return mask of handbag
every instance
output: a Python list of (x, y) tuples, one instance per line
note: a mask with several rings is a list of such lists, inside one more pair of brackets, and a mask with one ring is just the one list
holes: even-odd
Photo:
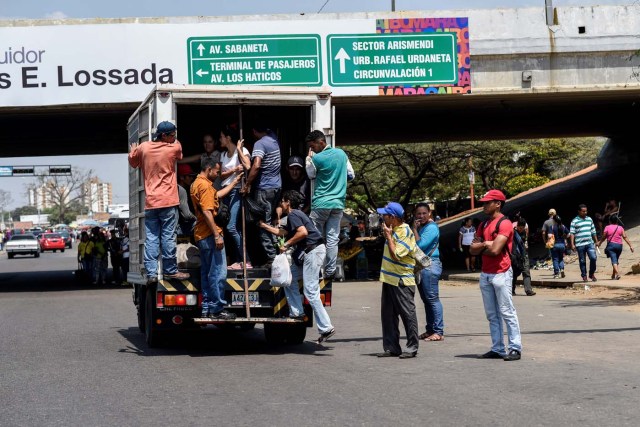
[(439, 240), (433, 249), (427, 254), (422, 251), (417, 244), (414, 247), (413, 252), (413, 256), (416, 261), (416, 266), (415, 270), (420, 270), (424, 268), (429, 268), (431, 264), (432, 260), (431, 261), (431, 256), (439, 246)]

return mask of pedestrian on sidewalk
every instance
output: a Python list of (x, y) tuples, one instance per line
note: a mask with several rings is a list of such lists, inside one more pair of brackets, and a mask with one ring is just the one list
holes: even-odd
[[(587, 215), (588, 210), (586, 205), (580, 204), (578, 207), (578, 215), (572, 221), (570, 225), (570, 238), (572, 250), (577, 251), (582, 280), (586, 283), (590, 278), (593, 282), (597, 281), (595, 276), (597, 255), (596, 254), (595, 245), (597, 241), (595, 225), (592, 219)], [(586, 256), (589, 257), (589, 273), (587, 277), (586, 262)]]
[(612, 272), (611, 279), (620, 280), (619, 261), (623, 246), (622, 240), (626, 241), (632, 253), (635, 252), (626, 234), (623, 226), (617, 214), (613, 214), (609, 216), (609, 224), (604, 228), (602, 237), (597, 244), (598, 248), (606, 239), (607, 245), (604, 252), (606, 256), (611, 259), (612, 267)]
[[(419, 343), (418, 326), (416, 311), (414, 300), (416, 284), (414, 274), (415, 261), (413, 251), (416, 245), (415, 237), (408, 224), (404, 223), (404, 209), (399, 203), (391, 202), (384, 207), (376, 210), (383, 218), (382, 230), (385, 239), (385, 243), (379, 279), (382, 283), (381, 308), (381, 317), (384, 352), (377, 355), (379, 357), (398, 357), (402, 359), (412, 358), (417, 355)], [(401, 319), (405, 329), (407, 340), (406, 352), (402, 352), (400, 344), (399, 319)]]
[(516, 222), (516, 226), (514, 230), (513, 251), (514, 256), (520, 261), (517, 265), (512, 265), (513, 272), (512, 285), (512, 295), (516, 295), (516, 280), (521, 273), (523, 277), (523, 283), (526, 295), (531, 297), (537, 293), (532, 288), (531, 282), (530, 267), (528, 252), (528, 243), (527, 239), (528, 233), (526, 220), (520, 216)]
[[(479, 201), (483, 203), (483, 213), (489, 217), (479, 227), (470, 249), (472, 255), (482, 255), (482, 271), (480, 275), (480, 285), (486, 316), (489, 322), (492, 341), (492, 346), (490, 351), (479, 357), (487, 359), (502, 359), (506, 361), (520, 360), (522, 351), (521, 336), (517, 313), (513, 303), (511, 289), (513, 270), (512, 272), (510, 254), (513, 249), (513, 237), (514, 231), (511, 222), (501, 212), (506, 200), (505, 196), (501, 191), (493, 189), (487, 192)], [(506, 325), (508, 338), (508, 353), (506, 353), (503, 336), (503, 321)]]
[(466, 272), (474, 272), (476, 271), (475, 267), (476, 261), (474, 256), (469, 253), (469, 249), (475, 235), (476, 230), (473, 225), (472, 218), (468, 216), (463, 222), (458, 234), (458, 247), (459, 251), (463, 254), (465, 262)]
[(564, 254), (566, 250), (566, 239), (569, 234), (569, 231), (566, 226), (562, 223), (562, 218), (558, 215), (553, 216), (553, 224), (551, 228), (551, 232), (553, 235), (554, 241), (554, 245), (551, 251), (554, 274), (553, 278), (556, 279), (565, 277), (564, 266)]

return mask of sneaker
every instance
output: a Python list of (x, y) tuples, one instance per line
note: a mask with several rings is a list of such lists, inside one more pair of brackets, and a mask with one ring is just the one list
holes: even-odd
[(559, 279), (560, 277), (560, 275), (558, 274), (554, 274), (553, 277), (553, 279)]
[(588, 280), (587, 276), (582, 276), (583, 283), (584, 282), (588, 282)]
[(222, 312), (214, 313), (209, 313), (208, 316), (210, 318), (224, 320), (231, 320), (236, 319), (236, 315), (225, 310), (220, 311)]
[(506, 357), (501, 354), (493, 351), (490, 351), (480, 356), (479, 357), (479, 358), (484, 359), (504, 359), (502, 358)]
[(242, 267), (242, 263), (238, 262), (231, 264), (228, 268), (228, 269), (235, 270), (240, 270), (244, 267)]
[(252, 269), (253, 267), (251, 263), (252, 262), (247, 262), (246, 265), (246, 269)]
[(302, 321), (306, 320), (306, 314), (304, 313), (297, 315), (290, 315), (289, 318), (291, 319), (298, 320), (302, 320)]
[(393, 353), (389, 351), (386, 351), (382, 353), (377, 353), (376, 356), (380, 358), (393, 357), (398, 357), (401, 355), (397, 353)]
[(181, 272), (178, 272), (174, 273), (165, 273), (163, 278), (170, 279), (185, 280), (189, 278), (191, 274), (187, 273)]
[(521, 358), (521, 352), (517, 350), (513, 350), (513, 349), (509, 351), (509, 353), (502, 359), (505, 361), (513, 361), (520, 360)]
[(335, 328), (332, 328), (331, 330), (324, 332), (321, 333), (317, 341), (319, 343), (320, 343), (327, 340), (335, 334)]
[(565, 278), (566, 275), (565, 274), (564, 270), (561, 270), (560, 273), (561, 278)]
[(597, 280), (594, 274), (593, 274), (589, 276), (589, 278), (592, 282), (596, 282)]
[(403, 352), (399, 357), (399, 359), (406, 359), (413, 358), (417, 356), (417, 352)]
[(536, 292), (532, 290), (532, 291), (526, 293), (527, 296), (532, 296), (536, 295)]

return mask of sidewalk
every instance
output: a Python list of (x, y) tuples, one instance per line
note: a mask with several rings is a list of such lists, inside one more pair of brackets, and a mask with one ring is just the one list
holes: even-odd
[[(530, 269), (532, 284), (533, 287), (577, 287), (582, 288), (585, 284), (582, 280), (577, 259), (570, 257), (566, 257), (565, 272), (567, 276), (563, 279), (553, 279), (553, 269)], [(621, 269), (621, 280), (611, 280), (611, 267), (610, 260), (603, 256), (598, 258), (597, 262), (596, 277), (598, 280), (595, 282), (590, 281), (586, 283), (591, 287), (603, 287), (611, 289), (636, 289), (640, 291), (640, 275), (627, 274), (629, 269)], [(479, 272), (471, 273), (462, 270), (446, 271), (443, 272), (443, 279), (447, 280), (479, 282)], [(522, 285), (522, 275), (517, 280), (517, 285)], [(587, 269), (589, 264), (587, 259)]]

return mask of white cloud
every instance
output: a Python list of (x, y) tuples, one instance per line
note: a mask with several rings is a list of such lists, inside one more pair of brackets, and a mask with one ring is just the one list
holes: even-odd
[(64, 19), (68, 18), (68, 15), (61, 11), (54, 11), (54, 12), (46, 14), (44, 15), (45, 19)]

